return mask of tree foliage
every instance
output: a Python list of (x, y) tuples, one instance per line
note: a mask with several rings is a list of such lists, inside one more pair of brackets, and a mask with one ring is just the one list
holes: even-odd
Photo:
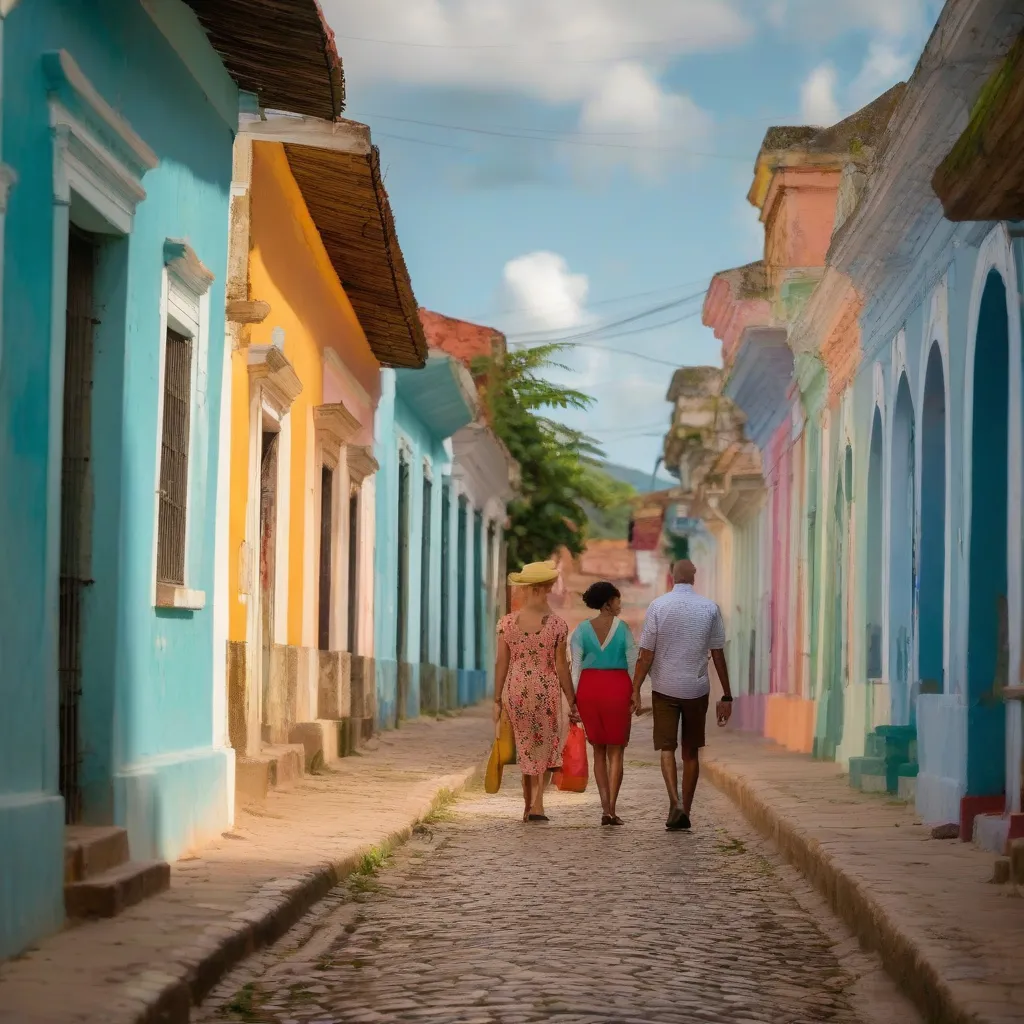
[(591, 461), (603, 454), (592, 439), (541, 414), (548, 410), (589, 409), (594, 400), (582, 392), (555, 384), (544, 376), (552, 370), (567, 369), (554, 359), (563, 346), (552, 344), (514, 350), (476, 361), (474, 372), (484, 380), (484, 393), (491, 424), (521, 468), (520, 494), (509, 506), (508, 557), (510, 566), (546, 559), (563, 546), (574, 554), (582, 553), (587, 537), (587, 507), (602, 509), (618, 499), (614, 482), (596, 470)]

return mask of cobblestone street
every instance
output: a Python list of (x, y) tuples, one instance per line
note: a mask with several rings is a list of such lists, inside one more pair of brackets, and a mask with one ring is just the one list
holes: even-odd
[(771, 1022), (775, 1024), (908, 1024), (919, 1019), (881, 970), (801, 881), (753, 834), (726, 798), (705, 782), (698, 793), (692, 834), (664, 832), (665, 800), (645, 721), (636, 728), (620, 808), (626, 826), (602, 829), (595, 786), (582, 796), (552, 793), (548, 801), (549, 823), (522, 824), (518, 772), (509, 769), (500, 796), (471, 792), (379, 866), (373, 861), (325, 900), (276, 947), (253, 959), (226, 979), (196, 1015), (205, 1024), (229, 1020), (291, 1024), (430, 1020), (486, 1024), (541, 1022)]

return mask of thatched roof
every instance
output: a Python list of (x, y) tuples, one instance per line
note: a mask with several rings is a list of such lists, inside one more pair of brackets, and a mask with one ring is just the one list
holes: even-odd
[(386, 367), (423, 367), (427, 354), (427, 345), (412, 286), (399, 244), (388, 197), (382, 181), (377, 147), (371, 147), (367, 153), (354, 153), (289, 143), (284, 148), (294, 177), (333, 266), (359, 320), (374, 355)]
[(337, 118), (344, 108), (345, 86), (341, 60), (336, 48), (334, 37), (317, 0), (187, 0), (229, 73), (242, 90), (256, 94), (262, 107), (289, 111), (330, 120)]

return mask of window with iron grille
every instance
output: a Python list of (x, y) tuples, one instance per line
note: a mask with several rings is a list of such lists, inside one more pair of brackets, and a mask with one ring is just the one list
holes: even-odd
[(193, 340), (168, 327), (166, 334), (157, 554), (157, 582), (185, 586), (186, 518), (188, 484)]

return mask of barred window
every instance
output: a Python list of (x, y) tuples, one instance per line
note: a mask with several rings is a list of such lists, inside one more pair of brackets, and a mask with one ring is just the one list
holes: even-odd
[(193, 340), (169, 328), (166, 335), (157, 554), (157, 582), (180, 586), (185, 585), (186, 522), (191, 402), (191, 375), (193, 352)]

